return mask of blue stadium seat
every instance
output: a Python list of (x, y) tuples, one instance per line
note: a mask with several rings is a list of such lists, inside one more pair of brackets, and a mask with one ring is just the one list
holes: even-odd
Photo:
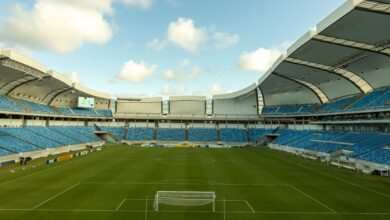
[(224, 129), (220, 129), (220, 138), (222, 142), (235, 142), (244, 143), (248, 142), (246, 135), (246, 130), (244, 129), (226, 128)]
[(120, 140), (122, 140), (124, 135), (124, 127), (112, 127), (104, 126), (100, 126), (101, 131), (105, 131), (113, 135), (114, 135), (115, 139)]
[(143, 128), (137, 127), (139, 128), (129, 127), (128, 130), (126, 137), (126, 140), (137, 141), (150, 141), (154, 140), (154, 128)]
[(256, 129), (252, 128), (248, 130), (250, 131), (249, 132), (250, 142), (255, 142), (259, 137), (260, 139), (263, 135), (267, 134), (272, 133), (272, 130), (268, 129)]
[(190, 142), (217, 142), (217, 133), (216, 129), (204, 128), (189, 128), (188, 131), (188, 137)]
[(157, 141), (186, 141), (185, 133), (185, 129), (179, 128), (158, 128), (157, 131)]

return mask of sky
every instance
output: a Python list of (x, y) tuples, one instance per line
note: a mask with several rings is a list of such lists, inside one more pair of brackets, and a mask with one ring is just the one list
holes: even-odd
[(18, 51), (45, 65), (49, 69), (67, 75), (72, 81), (80, 83), (92, 89), (110, 94), (114, 97), (146, 97), (178, 95), (204, 95), (208, 96), (240, 90), (256, 82), (289, 46), (345, 2), (344, 0), (165, 0), (0, 0), (0, 48)]

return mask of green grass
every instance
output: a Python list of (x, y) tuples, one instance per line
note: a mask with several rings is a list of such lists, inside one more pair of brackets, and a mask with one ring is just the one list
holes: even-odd
[[(102, 151), (51, 165), (43, 165), (42, 159), (23, 171), (14, 166), (0, 169), (0, 219), (91, 219), (95, 220), (106, 219), (227, 219), (231, 220), (262, 219), (390, 219), (390, 178), (361, 175), (292, 156), (282, 152), (258, 148), (214, 149), (160, 148), (142, 148), (118, 146), (110, 146)], [(217, 196), (216, 213), (210, 213), (211, 206), (197, 207), (185, 207), (161, 206), (161, 212), (154, 212), (152, 208), (153, 198), (157, 190), (174, 190), (215, 191)], [(16, 169), (15, 173), (10, 173), (9, 169)]]

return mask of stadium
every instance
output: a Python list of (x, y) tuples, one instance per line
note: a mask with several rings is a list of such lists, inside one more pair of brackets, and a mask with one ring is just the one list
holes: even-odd
[(66, 77), (24, 54), (13, 50), (1, 49), (0, 62), (0, 219), (241, 219), (390, 219), (390, 62), (390, 0), (349, 0), (291, 45), (287, 50), (258, 81), (238, 91), (211, 96), (184, 96), (130, 98), (126, 97), (114, 98), (109, 94), (91, 89)]

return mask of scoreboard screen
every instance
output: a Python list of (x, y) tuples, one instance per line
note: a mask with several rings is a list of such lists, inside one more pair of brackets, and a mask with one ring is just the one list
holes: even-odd
[(94, 98), (90, 97), (79, 97), (78, 100), (78, 107), (81, 108), (94, 108), (95, 103)]

